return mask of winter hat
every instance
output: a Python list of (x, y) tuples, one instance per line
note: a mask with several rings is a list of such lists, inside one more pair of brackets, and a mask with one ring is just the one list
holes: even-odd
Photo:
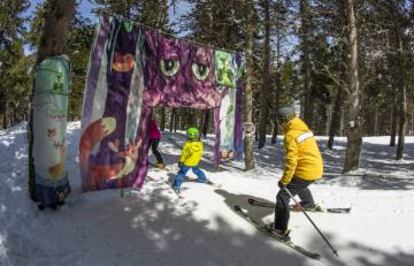
[(293, 107), (281, 107), (283, 108), (279, 108), (277, 112), (279, 120), (286, 121), (286, 122), (289, 121), (296, 116), (296, 115), (295, 111)]

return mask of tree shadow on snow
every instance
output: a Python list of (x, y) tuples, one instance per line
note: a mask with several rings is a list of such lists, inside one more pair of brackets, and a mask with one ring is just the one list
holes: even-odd
[[(303, 247), (317, 251), (322, 255), (320, 262), (308, 260), (301, 265), (329, 265), (342, 266), (353, 265), (372, 266), (377, 265), (398, 266), (411, 265), (414, 260), (414, 253), (409, 253), (401, 251), (397, 251), (393, 253), (387, 252), (356, 242), (350, 242), (340, 245), (335, 243), (340, 241), (334, 234), (324, 232), (324, 234), (330, 242), (336, 249), (339, 253), (339, 257), (335, 256), (332, 251), (322, 239), (316, 231)], [(215, 192), (224, 198), (224, 201), (229, 208), (233, 208), (236, 204), (247, 210), (251, 217), (257, 221), (262, 222), (266, 216), (270, 222), (273, 221), (273, 208), (264, 208), (250, 205), (248, 202), (248, 198), (252, 198), (269, 203), (274, 203), (265, 199), (243, 194), (235, 194), (222, 189), (216, 189)], [(345, 217), (335, 216), (339, 219), (343, 219)], [(279, 247), (282, 249), (285, 247), (281, 246)], [(272, 264), (264, 264), (268, 265)]]
[(47, 211), (33, 213), (22, 221), (17, 213), (8, 209), (4, 214), (8, 217), (6, 229), (1, 230), (2, 244), (6, 251), (4, 257), (0, 257), (0, 262), (7, 262), (11, 265), (205, 265), (272, 265), (276, 261), (282, 261), (286, 265), (301, 265), (306, 259), (299, 255), (280, 249), (265, 241), (266, 237), (259, 233), (252, 235), (236, 228), (221, 216), (214, 216), (211, 220), (194, 218), (193, 212), (198, 208), (197, 203), (189, 201), (175, 201), (173, 192), (162, 182), (148, 181), (142, 193), (128, 192), (124, 198), (119, 198), (119, 191), (111, 190), (76, 195), (76, 200), (58, 211)]
[(367, 245), (351, 241), (341, 245), (336, 244), (337, 240), (334, 234), (325, 233), (325, 235), (338, 251), (339, 257), (335, 256), (329, 248), (323, 241), (319, 235), (315, 234), (309, 241), (310, 245), (321, 252), (325, 265), (344, 266), (352, 265), (371, 266), (383, 265), (390, 266), (410, 266), (414, 260), (414, 253), (409, 253), (402, 251), (389, 252), (368, 246)]
[[(237, 194), (231, 193), (223, 189), (216, 189), (215, 192), (219, 195), (224, 198), (224, 202), (229, 208), (233, 209), (235, 205), (239, 205), (242, 208), (246, 210), (253, 219), (259, 222), (263, 222), (263, 218), (264, 218), (274, 213), (274, 208), (267, 208), (258, 206), (254, 206), (248, 203), (248, 199), (251, 198), (261, 201), (269, 203), (275, 203), (262, 198), (246, 194)], [(267, 222), (273, 222), (273, 217), (272, 220)]]
[[(7, 159), (0, 161), (0, 225), (0, 265), (112, 265), (198, 265), (202, 266), (225, 265), (341, 265), (412, 265), (414, 255), (402, 251), (388, 252), (372, 248), (359, 243), (349, 242), (337, 247), (342, 256), (336, 259), (316, 233), (309, 240), (306, 246), (322, 252), (323, 257), (320, 262), (311, 260), (277, 243), (258, 231), (252, 234), (238, 228), (228, 219), (220, 215), (208, 216), (212, 219), (194, 217), (194, 211), (202, 211), (195, 201), (178, 200), (165, 181), (147, 179), (140, 193), (126, 188), (124, 198), (119, 198), (119, 190), (110, 190), (80, 194), (80, 181), (77, 164), (77, 145), (69, 145), (67, 160), (70, 181), (73, 191), (67, 204), (57, 211), (47, 210), (40, 212), (27, 196), (27, 144), (22, 139), (27, 137), (25, 132), (0, 136), (0, 156)], [(236, 203), (246, 209), (257, 219), (262, 220), (272, 218), (273, 209), (250, 206), (246, 200), (250, 195), (232, 193), (218, 188), (215, 192), (222, 197), (226, 206), (231, 209)], [(68, 134), (68, 143), (78, 143), (78, 133)], [(338, 236), (326, 234), (334, 245)]]

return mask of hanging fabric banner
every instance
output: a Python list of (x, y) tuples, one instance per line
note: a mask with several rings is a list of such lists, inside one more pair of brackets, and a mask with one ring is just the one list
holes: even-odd
[(238, 55), (220, 51), (216, 51), (215, 57), (217, 73), (217, 82), (224, 92), (224, 95), (220, 107), (216, 109), (214, 114), (215, 120), (215, 132), (216, 136), (215, 155), (215, 164), (217, 165), (224, 161), (227, 161), (235, 159), (241, 159), (243, 151), (242, 142), (242, 112), (241, 108), (242, 96), (242, 85), (240, 77), (243, 71), (243, 65), (242, 58)]
[[(157, 31), (144, 28), (137, 24), (115, 18), (103, 17), (100, 22), (92, 49), (84, 99), (80, 145), (80, 165), (83, 191), (89, 191), (133, 186), (137, 188), (142, 187), (147, 171), (148, 126), (151, 109), (158, 106), (178, 108), (184, 107), (219, 110), (225, 97), (226, 105), (223, 109), (223, 116), (229, 117), (227, 129), (224, 133), (223, 143), (229, 144), (233, 150), (241, 137), (237, 135), (236, 124), (242, 122), (237, 119), (238, 98), (240, 90), (237, 79), (237, 72), (240, 68), (240, 58), (228, 53), (220, 54), (212, 48), (195, 45), (184, 40), (169, 37)], [(218, 64), (220, 57), (230, 61), (222, 66)], [(233, 73), (229, 74), (228, 66)], [(218, 72), (223, 73), (217, 78)]]
[(83, 191), (88, 191), (131, 186), (134, 182), (139, 154), (143, 153), (142, 139), (136, 138), (141, 115), (142, 105), (143, 78), (142, 73), (142, 32), (132, 23), (109, 18), (103, 18), (100, 23), (92, 50), (85, 92), (82, 122), (82, 128), (79, 151)]

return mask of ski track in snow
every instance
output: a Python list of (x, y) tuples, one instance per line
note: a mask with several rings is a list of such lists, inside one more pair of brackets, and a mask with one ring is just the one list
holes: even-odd
[(183, 199), (179, 200), (168, 184), (177, 171), (176, 165), (184, 138), (183, 133), (164, 133), (161, 148), (171, 171), (150, 170), (144, 186), (140, 191), (125, 188), (125, 195), (121, 199), (119, 190), (80, 193), (80, 181), (78, 163), (79, 122), (68, 123), (66, 167), (69, 172), (72, 191), (67, 204), (57, 211), (47, 210), (40, 212), (27, 195), (27, 156), (26, 123), (0, 131), (0, 265), (209, 265), (414, 265), (414, 137), (406, 137), (405, 159), (399, 162), (394, 161), (395, 147), (388, 147), (388, 137), (370, 137), (364, 139), (360, 170), (347, 175), (341, 173), (346, 144), (346, 138), (336, 138), (333, 151), (324, 149), (328, 137), (319, 137), (319, 144), (323, 153), (326, 173), (323, 179), (311, 186), (315, 200), (325, 207), (353, 207), (350, 214), (309, 214), (339, 252), (340, 257), (336, 258), (302, 213), (292, 213), (290, 222), (292, 240), (305, 248), (320, 252), (323, 258), (319, 261), (309, 259), (267, 237), (231, 210), (235, 203), (246, 209), (257, 219), (264, 222), (271, 222), (273, 218), (273, 209), (248, 206), (247, 197), (253, 197), (274, 202), (277, 191), (277, 181), (283, 172), (283, 151), (281, 137), (276, 145), (270, 145), (260, 151), (256, 150), (256, 169), (243, 173), (243, 162), (234, 162), (217, 173), (211, 163), (214, 135), (210, 135), (204, 142), (206, 151), (201, 166), (212, 181), (221, 184), (221, 188), (189, 182), (183, 184)]

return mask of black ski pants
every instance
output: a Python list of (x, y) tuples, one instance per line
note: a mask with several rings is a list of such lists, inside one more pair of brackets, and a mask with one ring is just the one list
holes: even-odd
[(160, 141), (159, 139), (151, 139), (148, 148), (148, 150), (150, 146), (151, 147), (152, 152), (155, 157), (156, 157), (157, 163), (164, 163), (164, 160), (162, 155), (159, 149), (159, 145)]
[[(278, 193), (276, 197), (275, 216), (275, 229), (281, 230), (283, 231), (287, 230), (289, 220), (290, 216), (290, 211), (289, 207), (290, 197), (288, 193), (287, 193), (285, 189), (281, 189)], [(309, 181), (301, 179), (297, 177), (293, 177), (291, 181), (287, 186), (287, 187), (293, 196), (298, 195), (301, 201), (301, 205), (306, 208), (311, 208), (315, 206), (314, 201), (311, 192), (307, 187), (315, 181)]]

